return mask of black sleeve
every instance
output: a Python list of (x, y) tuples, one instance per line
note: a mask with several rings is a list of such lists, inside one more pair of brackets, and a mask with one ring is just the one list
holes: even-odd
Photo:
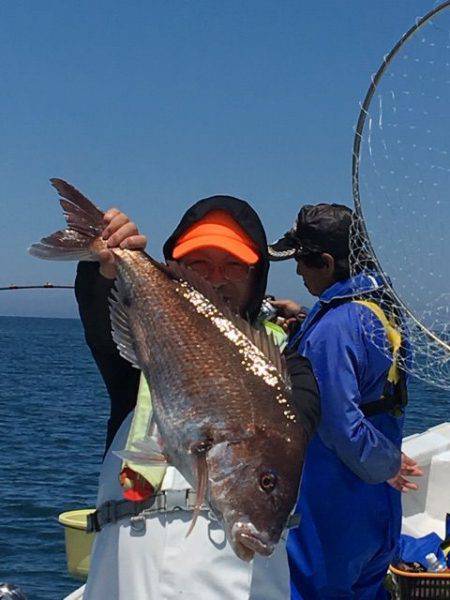
[(79, 262), (75, 284), (75, 293), (79, 308), (80, 317), (84, 328), (86, 341), (90, 349), (105, 383), (110, 399), (110, 416), (108, 421), (105, 453), (124, 419), (135, 406), (139, 383), (140, 372), (127, 361), (121, 357), (112, 338), (109, 311), (108, 298), (113, 285), (113, 280), (106, 279), (99, 272), (99, 264), (92, 262)]
[(321, 411), (320, 406), (320, 399), (318, 386), (308, 359), (299, 355), (295, 350), (285, 351), (284, 356), (292, 385), (292, 394), (293, 400), (309, 439), (312, 437), (319, 423)]

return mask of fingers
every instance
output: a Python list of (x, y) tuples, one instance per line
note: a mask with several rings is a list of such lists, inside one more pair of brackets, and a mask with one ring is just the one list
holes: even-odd
[(273, 306), (277, 308), (282, 317), (288, 318), (296, 316), (300, 312), (301, 308), (297, 303), (291, 300), (287, 299), (281, 299), (277, 300), (271, 300), (270, 302)]
[(417, 484), (409, 481), (405, 479), (402, 486), (402, 491), (411, 490), (417, 490), (419, 489)]
[(402, 492), (403, 488), (403, 478), (400, 476), (396, 476), (395, 478), (388, 480), (388, 483), (395, 489), (401, 492)]
[(299, 312), (301, 310), (301, 306), (295, 302), (291, 300), (287, 299), (279, 299), (277, 300), (270, 300), (270, 303), (274, 306), (282, 308), (282, 307), (286, 307), (298, 309)]
[(399, 491), (400, 491), (400, 485), (399, 487), (398, 477), (397, 477), (387, 480), (387, 482), (390, 486)]
[(423, 472), (416, 461), (404, 454), (402, 454), (401, 475), (411, 476), (418, 477), (423, 475)]
[(399, 477), (398, 481), (398, 485), (397, 489), (403, 493), (407, 493), (410, 490), (418, 490), (418, 485), (409, 481), (405, 478), (403, 477)]
[(293, 319), (286, 319), (283, 317), (278, 317), (276, 322), (288, 335), (289, 333), (292, 320)]
[(405, 465), (416, 466), (417, 464), (417, 462), (413, 459), (408, 456), (404, 453), (402, 453), (402, 463)]
[(405, 476), (418, 477), (423, 476), (423, 471), (418, 467), (405, 467), (407, 468), (402, 467), (400, 473), (401, 471), (401, 475)]
[[(111, 248), (120, 246), (123, 241), (132, 236), (138, 236), (139, 232), (136, 226), (133, 222), (126, 222), (120, 226), (112, 233), (108, 236), (107, 241), (107, 247)], [(116, 217), (115, 216), (114, 221), (122, 216), (120, 215)]]
[(399, 491), (401, 491), (401, 489), (400, 476), (397, 476), (393, 478), (388, 480), (387, 483), (393, 487), (395, 489)]
[(397, 476), (387, 481), (394, 488), (402, 493), (406, 493), (410, 490), (414, 490), (414, 491), (418, 490), (418, 484), (411, 482), (401, 475), (397, 475)]
[(115, 216), (121, 213), (120, 212), (118, 209), (114, 208), (111, 208), (105, 212), (103, 219), (105, 225), (108, 225), (114, 216)]
[(144, 250), (146, 246), (147, 242), (146, 236), (142, 235), (131, 235), (124, 240), (120, 243), (120, 247), (124, 249), (124, 248), (136, 250)]
[[(144, 250), (147, 243), (146, 237), (140, 234), (135, 223), (131, 222), (128, 216), (124, 213), (115, 208), (111, 208), (105, 212), (103, 220), (105, 225), (102, 235), (103, 240), (107, 241), (107, 247), (112, 249), (119, 247), (123, 249)], [(100, 273), (107, 278), (114, 279), (116, 275), (115, 257), (113, 253), (108, 250), (104, 250), (99, 253)]]
[[(104, 217), (105, 229), (103, 230), (102, 237), (107, 243), (108, 248), (112, 248), (119, 247), (123, 249), (144, 250), (147, 243), (147, 238), (139, 233), (137, 226), (129, 218), (126, 214), (115, 208), (111, 208), (105, 213)], [(102, 263), (106, 266), (115, 257), (104, 255)]]
[[(121, 212), (117, 212), (119, 213), (113, 215), (109, 223), (105, 228), (102, 235), (103, 239), (107, 240), (123, 226), (128, 223), (130, 223), (129, 217), (125, 214)], [(136, 232), (137, 234), (137, 227)]]

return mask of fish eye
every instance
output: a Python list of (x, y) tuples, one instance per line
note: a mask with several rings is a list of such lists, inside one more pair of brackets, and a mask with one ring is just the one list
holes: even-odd
[(269, 493), (269, 492), (273, 491), (277, 484), (277, 477), (272, 471), (268, 471), (260, 474), (260, 486), (262, 490)]

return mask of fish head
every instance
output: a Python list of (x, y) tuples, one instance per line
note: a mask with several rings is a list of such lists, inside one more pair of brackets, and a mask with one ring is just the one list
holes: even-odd
[(246, 561), (251, 560), (255, 553), (265, 556), (271, 555), (280, 539), (289, 517), (296, 504), (302, 465), (301, 440), (292, 436), (282, 435), (275, 433), (256, 432), (253, 436), (244, 437), (240, 440), (226, 441), (214, 445), (208, 453), (209, 500), (212, 509), (222, 521), (229, 541), (238, 557)]

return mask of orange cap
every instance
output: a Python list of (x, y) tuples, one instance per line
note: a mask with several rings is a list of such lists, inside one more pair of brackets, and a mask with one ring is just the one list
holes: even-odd
[(258, 262), (259, 258), (254, 242), (237, 222), (226, 211), (220, 210), (213, 210), (208, 213), (187, 230), (178, 240), (173, 250), (172, 256), (176, 260), (181, 258), (192, 251), (208, 247), (215, 247), (226, 251), (233, 255), (247, 264), (252, 265)]

